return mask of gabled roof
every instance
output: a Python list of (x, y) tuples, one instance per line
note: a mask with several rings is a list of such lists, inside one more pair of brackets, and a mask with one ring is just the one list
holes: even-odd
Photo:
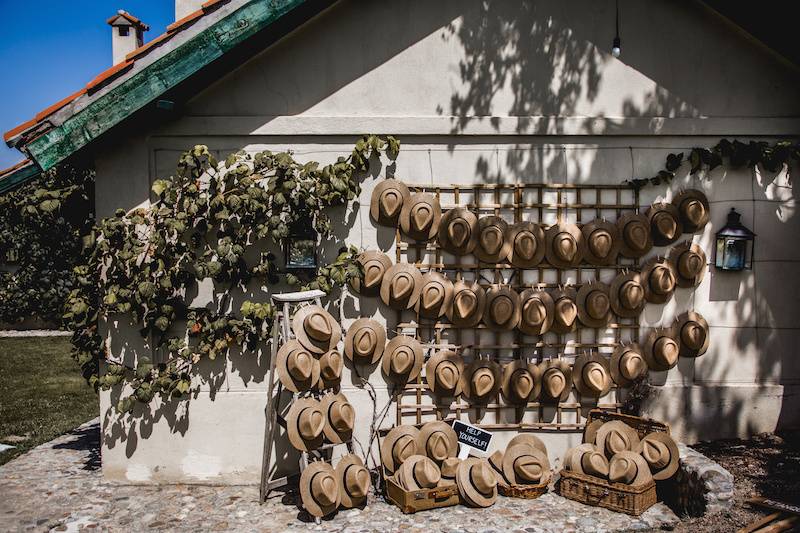
[[(124, 60), (99, 74), (82, 89), (43, 110), (32, 119), (6, 132), (3, 137), (6, 143), (23, 151), (38, 169), (48, 170), (161, 97), (256, 35), (269, 35), (274, 29), (276, 40), (332, 4), (336, 0), (208, 0), (198, 10), (169, 25), (164, 33), (128, 54)], [(141, 22), (127, 13), (123, 16)]]
[(143, 31), (148, 31), (150, 28), (139, 19), (123, 10), (119, 10), (116, 14), (107, 20), (107, 24), (114, 26), (133, 26), (138, 28)]

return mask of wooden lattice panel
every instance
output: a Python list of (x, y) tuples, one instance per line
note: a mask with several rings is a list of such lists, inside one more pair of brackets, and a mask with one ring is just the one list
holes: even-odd
[[(412, 186), (413, 191), (433, 193), (438, 197), (443, 211), (458, 206), (466, 207), (479, 216), (496, 215), (511, 223), (526, 221), (540, 223), (545, 228), (556, 222), (586, 223), (596, 218), (615, 221), (624, 214), (638, 211), (638, 191), (622, 185), (564, 185), (525, 183), (436, 186)], [(638, 341), (639, 320), (622, 318), (612, 314), (612, 323), (601, 330), (579, 326), (576, 332), (568, 334), (547, 333), (542, 336), (528, 336), (516, 330), (503, 333), (491, 331), (482, 324), (469, 328), (460, 328), (446, 321), (422, 318), (412, 311), (398, 312), (395, 332), (415, 336), (426, 348), (426, 360), (435, 350), (450, 349), (458, 351), (468, 364), (475, 356), (490, 357), (501, 364), (523, 356), (534, 363), (551, 358), (563, 358), (571, 364), (577, 354), (593, 349), (608, 358), (620, 341)], [(615, 386), (598, 404), (593, 398), (578, 399), (574, 386), (569, 400), (556, 405), (530, 402), (524, 410), (503, 404), (499, 398), (481, 407), (470, 406), (464, 399), (458, 398), (449, 406), (436, 405), (428, 390), (423, 376), (394, 393), (397, 403), (396, 424), (423, 422), (430, 419), (459, 418), (466, 412), (472, 422), (485, 429), (548, 430), (582, 430), (589, 409), (599, 407), (619, 411), (622, 393)], [(625, 270), (638, 268), (638, 261), (619, 256), (615, 264), (601, 267), (583, 264), (579, 268), (560, 270), (543, 263), (531, 269), (518, 269), (507, 263), (491, 264), (480, 262), (473, 255), (455, 256), (441, 249), (435, 241), (424, 243), (406, 239), (398, 229), (395, 236), (396, 262), (414, 264), (423, 272), (433, 269), (443, 272), (454, 282), (460, 277), (469, 281), (477, 279), (485, 287), (498, 281), (511, 286), (519, 292), (528, 287), (551, 289), (570, 284), (579, 289), (581, 284), (594, 280), (610, 283), (616, 275)], [(494, 422), (485, 422), (487, 412), (494, 415)]]

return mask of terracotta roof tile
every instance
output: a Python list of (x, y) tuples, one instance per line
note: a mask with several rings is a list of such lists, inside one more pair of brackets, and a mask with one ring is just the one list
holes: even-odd
[(35, 120), (40, 121), (59, 110), (60, 109), (83, 94), (88, 90), (84, 88), (80, 90), (54, 104), (43, 110), (35, 115)]
[(172, 37), (174, 34), (165, 33), (146, 43), (142, 46), (134, 50), (126, 55), (126, 60), (130, 61), (134, 60), (139, 57), (146, 54), (152, 48), (166, 40)]
[(166, 29), (168, 33), (172, 33), (181, 29), (185, 26), (192, 23), (205, 14), (204, 9), (200, 9), (193, 12), (179, 20), (169, 25), (168, 25)]
[(10, 167), (0, 170), (0, 179), (1, 179), (8, 175), (13, 173), (17, 170), (26, 166), (33, 164), (33, 162), (29, 159), (25, 159)]
[(214, 8), (223, 3), (229, 1), (227, 0), (209, 0), (201, 5), (201, 7), (204, 11), (208, 11)]
[(32, 127), (37, 123), (37, 119), (32, 119), (23, 123), (4, 133), (4, 141), (7, 141), (15, 136), (20, 133)]
[(134, 62), (129, 60), (126, 60), (115, 65), (104, 71), (86, 85), (86, 91), (90, 92), (97, 89), (99, 85), (113, 77), (126, 71), (133, 66)]

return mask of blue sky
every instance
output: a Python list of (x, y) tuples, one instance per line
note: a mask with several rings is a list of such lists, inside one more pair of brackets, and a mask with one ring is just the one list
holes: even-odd
[[(27, 0), (0, 0), (0, 70), (3, 80), (0, 84), (0, 130), (4, 132), (29, 119), (43, 109), (78, 90), (111, 64), (111, 28), (104, 22), (119, 9), (124, 9), (142, 20), (151, 27), (145, 35), (145, 42), (158, 36), (174, 18), (174, 0)], [(23, 154), (2, 144), (0, 151), (0, 169), (10, 166), (23, 158)]]

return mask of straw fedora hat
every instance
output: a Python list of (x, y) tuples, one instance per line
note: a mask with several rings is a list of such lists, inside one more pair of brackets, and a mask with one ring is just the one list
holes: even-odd
[(645, 215), (638, 213), (626, 213), (618, 219), (616, 224), (621, 238), (620, 253), (626, 257), (631, 258), (640, 258), (649, 252), (653, 246), (653, 242), (649, 220)]
[(687, 288), (697, 287), (701, 282), (705, 274), (707, 259), (705, 254), (701, 247), (688, 241), (686, 241), (672, 247), (668, 256), (669, 262), (673, 265), (676, 275), (676, 283), (678, 287)]
[(422, 285), (422, 274), (415, 266), (405, 263), (398, 263), (391, 266), (384, 275), (381, 283), (380, 292), (380, 297), (383, 303), (394, 309), (401, 310), (409, 309), (415, 306), (418, 300)]
[(308, 465), (301, 474), (299, 484), (302, 506), (311, 516), (320, 517), (329, 515), (339, 507), (341, 500), (339, 486), (336, 473), (333, 467), (325, 461), (317, 461)]
[(522, 484), (542, 484), (548, 482), (550, 478), (550, 465), (548, 457), (546, 453), (537, 448), (522, 444), (507, 447), (502, 459), (502, 466), (503, 476), (511, 485)]
[(580, 322), (587, 327), (599, 328), (604, 327), (608, 324), (611, 318), (610, 293), (609, 286), (604, 283), (597, 281), (593, 281), (588, 283), (584, 283), (577, 292), (577, 312)]
[(323, 433), (330, 442), (337, 444), (348, 441), (351, 439), (355, 421), (355, 409), (343, 393), (329, 393), (320, 398), (320, 406), (325, 416), (325, 424), (323, 428)]
[(461, 382), (462, 394), (472, 404), (485, 404), (496, 395), (502, 384), (502, 370), (499, 364), (491, 360), (483, 359), (476, 359), (466, 367), (461, 377)]
[(439, 465), (447, 458), (457, 456), (459, 449), (458, 437), (450, 424), (442, 421), (432, 421), (424, 424), (420, 429), (417, 439), (417, 449), (419, 454), (426, 455)]
[(321, 354), (335, 349), (341, 337), (341, 326), (328, 311), (317, 305), (308, 305), (296, 311), (292, 321), (292, 329), (298, 341), (307, 349), (315, 354)]
[(372, 219), (382, 225), (397, 226), (398, 220), (403, 207), (410, 197), (410, 192), (405, 183), (395, 179), (385, 179), (378, 183), (373, 190), (370, 203), (370, 214)]
[(507, 449), (518, 445), (526, 445), (537, 449), (545, 453), (547, 453), (546, 447), (543, 441), (531, 433), (519, 433), (508, 442)]
[(297, 449), (301, 451), (310, 451), (316, 449), (322, 444), (324, 427), (326, 423), (326, 418), (318, 400), (311, 398), (300, 398), (293, 402), (286, 417), (286, 425), (289, 442)]
[(407, 491), (414, 491), (426, 488), (431, 488), (436, 487), (441, 478), (441, 473), (439, 468), (434, 461), (424, 455), (413, 455), (402, 463), (395, 476), (400, 485)]
[(689, 189), (678, 193), (672, 202), (676, 207), (685, 233), (696, 233), (708, 223), (710, 215), (710, 211), (708, 199), (704, 193), (695, 189)]
[(558, 223), (549, 227), (546, 232), (546, 254), (547, 262), (554, 268), (566, 269), (578, 267), (585, 255), (585, 243), (582, 232), (578, 226), (572, 223)]
[(364, 465), (360, 457), (351, 453), (341, 458), (335, 468), (335, 473), (337, 478), (339, 490), (341, 507), (346, 508), (351, 508), (358, 507), (366, 502), (367, 496), (371, 483), (370, 473)]
[(404, 335), (397, 335), (387, 343), (382, 356), (382, 370), (389, 380), (397, 383), (404, 384), (417, 378), (420, 373), (422, 366), (424, 357), (422, 345), (416, 338)]
[(373, 295), (379, 292), (384, 274), (392, 265), (391, 259), (384, 253), (376, 250), (369, 250), (361, 253), (357, 259), (363, 270), (363, 278), (357, 276), (350, 278), (350, 287), (357, 293), (368, 295)]
[(640, 439), (636, 430), (622, 421), (618, 420), (613, 420), (605, 423), (597, 430), (596, 439), (596, 446), (609, 458), (622, 451), (634, 451), (638, 449)]
[(448, 319), (453, 325), (461, 327), (474, 327), (481, 321), (484, 313), (485, 305), (485, 290), (476, 282), (467, 282), (463, 280), (457, 280), (453, 287), (453, 295), (451, 305), (446, 308), (446, 315)]
[(572, 370), (569, 364), (560, 359), (550, 359), (539, 364), (541, 371), (542, 381), (540, 397), (543, 402), (557, 402), (566, 400), (570, 394), (572, 381)]
[(661, 304), (666, 302), (671, 299), (676, 287), (676, 274), (673, 265), (663, 257), (653, 257), (644, 263), (641, 268), (641, 280), (643, 281), (644, 295), (647, 302), (657, 304)]
[(611, 379), (608, 360), (595, 352), (587, 354), (582, 354), (576, 357), (573, 367), (572, 376), (575, 387), (582, 396), (589, 397), (599, 398), (606, 395), (610, 389), (612, 380)]
[(322, 390), (335, 387), (340, 383), (343, 366), (343, 358), (340, 352), (336, 350), (332, 350), (322, 355), (319, 360), (320, 373), (319, 377), (318, 388)]
[(320, 365), (318, 360), (295, 339), (291, 339), (282, 345), (277, 354), (276, 366), (280, 381), (286, 389), (292, 392), (309, 391), (318, 382), (320, 375)]
[(456, 475), (458, 467), (461, 461), (458, 457), (449, 457), (444, 460), (440, 466), (441, 477), (438, 486), (447, 486), (456, 484)]
[(650, 331), (646, 337), (643, 347), (644, 357), (649, 369), (655, 371), (665, 371), (677, 365), (680, 352), (679, 342), (674, 338), (675, 332), (672, 328), (657, 328)]
[(651, 235), (656, 246), (665, 246), (673, 243), (680, 237), (683, 231), (682, 225), (677, 208), (672, 203), (654, 203), (647, 210), (646, 215), (650, 222)]
[(615, 263), (622, 244), (618, 229), (616, 224), (599, 218), (591, 221), (583, 225), (581, 229), (585, 243), (586, 243), (584, 259), (587, 263), (600, 266), (610, 265)]
[(519, 268), (531, 268), (541, 263), (545, 255), (545, 232), (538, 224), (531, 222), (519, 222), (509, 227), (507, 231), (506, 239), (509, 244), (508, 258), (513, 266)]
[(527, 335), (542, 335), (551, 329), (554, 317), (554, 303), (550, 294), (542, 290), (529, 288), (524, 290), (520, 296), (520, 319), (517, 327), (523, 333)]
[(550, 329), (556, 333), (563, 334), (571, 332), (577, 328), (578, 320), (578, 307), (576, 302), (577, 294), (573, 287), (565, 287), (561, 289), (556, 289), (550, 292), (554, 304), (553, 321)]
[(437, 236), (441, 217), (441, 209), (439, 201), (435, 195), (428, 193), (413, 193), (403, 204), (399, 220), (402, 232), (409, 237), (418, 241), (427, 241), (432, 239)]
[(593, 444), (588, 443), (584, 443), (570, 449), (565, 455), (564, 460), (564, 465), (567, 470), (580, 474), (592, 476), (605, 479), (608, 475), (609, 469), (608, 459), (603, 454), (601, 450)]
[(639, 447), (636, 451), (643, 457), (648, 464), (654, 479), (658, 481), (664, 480), (673, 476), (677, 471), (679, 464), (679, 451), (676, 442), (665, 432), (650, 432), (641, 439)]
[(459, 396), (462, 392), (462, 376), (464, 373), (464, 363), (462, 357), (453, 351), (446, 350), (444, 351), (439, 351), (429, 358), (425, 366), (427, 386), (432, 393), (438, 396), (449, 397)]
[(402, 463), (412, 456), (417, 455), (417, 439), (419, 431), (416, 427), (409, 425), (400, 425), (391, 429), (383, 439), (380, 445), (380, 454), (382, 464), (386, 471), (391, 474), (398, 470)]
[(464, 255), (472, 253), (477, 244), (478, 238), (478, 218), (474, 213), (463, 207), (456, 207), (445, 212), (441, 219), (438, 234), (438, 240), (441, 247), (446, 251), (456, 255)]
[(486, 292), (483, 322), (490, 329), (496, 331), (508, 331), (513, 329), (518, 325), (520, 314), (520, 299), (518, 294), (511, 287), (504, 285), (492, 284)]
[(372, 319), (368, 318), (360, 318), (351, 324), (348, 328), (345, 340), (344, 352), (346, 357), (352, 361), (360, 363), (373, 364), (377, 362), (382, 356), (386, 342), (386, 332), (384, 326)]
[(445, 314), (446, 310), (451, 306), (453, 295), (453, 283), (441, 273), (434, 271), (430, 271), (422, 276), (422, 282), (419, 299), (414, 307), (420, 316), (428, 318), (437, 318)]
[(501, 387), (501, 391), (506, 404), (511, 405), (526, 405), (530, 400), (538, 397), (541, 387), (541, 378), (539, 366), (521, 360), (515, 360), (504, 365)]
[(629, 386), (636, 380), (647, 374), (648, 370), (648, 366), (643, 354), (641, 347), (636, 343), (630, 343), (617, 346), (612, 354), (610, 362), (610, 370), (613, 381), (622, 387)]
[(677, 316), (674, 327), (674, 337), (679, 346), (679, 355), (685, 357), (697, 357), (704, 354), (707, 350), (709, 345), (709, 327), (707, 322), (702, 315), (693, 311), (689, 311)]
[(596, 440), (596, 436), (597, 430), (601, 427), (604, 422), (600, 419), (596, 419), (591, 422), (585, 425), (583, 436), (583, 442), (586, 443), (595, 444)]
[(488, 458), (488, 463), (492, 468), (496, 478), (498, 486), (508, 488), (509, 484), (508, 480), (504, 476), (502, 467), (504, 452), (500, 450), (495, 450)]
[(473, 253), (480, 261), (488, 263), (499, 263), (504, 261), (507, 257), (511, 248), (511, 242), (506, 239), (508, 232), (508, 225), (506, 221), (497, 216), (485, 216), (478, 219), (478, 236), (477, 245), (473, 251)]
[(629, 271), (617, 275), (612, 282), (609, 290), (611, 309), (618, 317), (633, 318), (641, 314), (647, 302), (645, 298), (645, 290), (641, 276), (638, 272)]
[(459, 464), (456, 475), (456, 480), (460, 495), (467, 504), (477, 507), (487, 507), (492, 505), (496, 501), (497, 495), (497, 479), (492, 468), (485, 459), (471, 457), (464, 460)]
[(652, 482), (653, 478), (648, 463), (640, 454), (633, 451), (621, 451), (610, 458), (609, 465), (609, 480), (613, 483), (621, 483), (632, 486), (640, 486)]

